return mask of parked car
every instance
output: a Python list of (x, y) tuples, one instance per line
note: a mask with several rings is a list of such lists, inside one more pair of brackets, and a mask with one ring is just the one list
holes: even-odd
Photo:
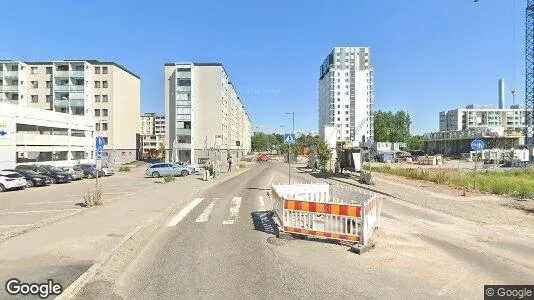
[(198, 165), (192, 164), (185, 162), (178, 162), (177, 165), (186, 167), (190, 169), (191, 171), (191, 173), (196, 173), (200, 171), (201, 169), (202, 168)]
[(111, 176), (115, 174), (114, 171), (107, 167), (102, 167), (102, 171), (104, 174), (104, 176)]
[(191, 174), (191, 169), (185, 166), (178, 165), (174, 165), (169, 163), (156, 163), (158, 164), (153, 164), (148, 167), (146, 171), (146, 175), (156, 178), (162, 176), (176, 176), (180, 175), (182, 176), (186, 176)]
[(70, 174), (72, 176), (73, 180), (80, 180), (84, 178), (85, 176), (83, 170), (78, 166), (74, 166), (72, 167), (59, 167), (59, 169)]
[(3, 192), (7, 190), (14, 189), (24, 189), (26, 186), (27, 182), (23, 175), (20, 174), (15, 172), (4, 171), (0, 171), (0, 192)]
[[(95, 178), (96, 178), (97, 174), (97, 169), (95, 164), (81, 164), (76, 166), (79, 167), (83, 170), (84, 174), (85, 177), (90, 179)], [(100, 177), (104, 176), (104, 172), (101, 170), (99, 171), (98, 172), (98, 176)]]
[(72, 177), (68, 172), (64, 172), (53, 166), (49, 165), (19, 165), (14, 169), (19, 170), (31, 170), (41, 175), (49, 176), (52, 184), (61, 183), (67, 183), (72, 181)]
[(26, 187), (42, 186), (49, 185), (50, 185), (51, 181), (49, 176), (39, 174), (34, 171), (30, 170), (25, 170), (8, 169), (2, 171), (6, 171), (18, 173), (24, 176), (27, 182)]
[(257, 161), (262, 162), (264, 162), (269, 160), (269, 156), (264, 154), (263, 155), (259, 155), (257, 159)]

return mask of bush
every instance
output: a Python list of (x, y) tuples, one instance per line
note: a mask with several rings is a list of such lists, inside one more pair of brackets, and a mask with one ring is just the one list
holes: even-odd
[(170, 175), (166, 176), (163, 178), (165, 183), (171, 182), (175, 180), (175, 177), (173, 176), (168, 176)]
[(84, 203), (86, 207), (90, 207), (103, 205), (102, 204), (102, 190), (100, 189), (93, 192), (92, 193), (89, 189), (87, 195), (84, 195)]
[(128, 166), (122, 166), (119, 168), (119, 172), (130, 172), (131, 170), (132, 169)]
[(238, 168), (241, 169), (245, 169), (246, 167), (246, 165), (242, 163), (240, 163), (239, 165), (238, 163)]

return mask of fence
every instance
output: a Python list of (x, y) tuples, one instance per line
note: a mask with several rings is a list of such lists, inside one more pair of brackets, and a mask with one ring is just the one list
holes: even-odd
[(330, 185), (326, 183), (315, 183), (313, 184), (273, 185), (270, 196), (273, 207), (273, 211), (281, 222), (281, 232), (295, 233), (304, 235), (359, 243), (367, 245), (374, 231), (379, 225), (381, 206), (381, 200), (374, 194), (363, 190), (349, 189)]

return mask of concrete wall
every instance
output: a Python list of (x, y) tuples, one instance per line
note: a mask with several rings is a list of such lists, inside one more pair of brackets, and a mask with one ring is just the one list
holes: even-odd
[[(113, 126), (112, 130), (113, 134), (112, 141), (109, 148), (114, 149), (136, 149), (136, 136), (139, 132), (140, 116), (140, 80), (121, 69), (115, 66), (110, 67), (113, 79), (112, 91), (112, 107), (113, 105), (112, 120)], [(132, 160), (135, 160), (135, 155)]]
[(195, 138), (193, 145), (194, 149), (204, 149), (207, 141), (207, 148), (214, 147), (215, 143), (215, 135), (223, 135), (222, 117), (224, 112), (222, 106), (223, 96), (220, 89), (223, 84), (222, 66), (203, 66), (199, 67), (195, 66), (193, 83), (194, 95), (194, 115), (195, 121), (193, 125), (193, 134)]

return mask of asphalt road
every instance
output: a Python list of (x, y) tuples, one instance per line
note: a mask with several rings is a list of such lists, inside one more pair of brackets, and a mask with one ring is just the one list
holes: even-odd
[[(272, 162), (258, 164), (249, 171), (190, 199), (190, 204), (145, 244), (136, 256), (121, 266), (113, 265), (105, 267), (119, 274), (106, 278), (106, 271), (85, 289), (78, 299), (98, 299), (105, 295), (113, 295), (113, 299), (231, 299), (260, 298), (292, 299), (360, 298), (376, 299), (393, 298), (429, 299), (438, 297), (448, 299), (483, 299), (483, 284), (534, 284), (533, 247), (531, 238), (507, 232), (503, 233), (503, 238), (496, 232), (458, 218), (391, 199), (384, 201), (382, 226), (376, 233), (377, 248), (360, 256), (349, 251), (346, 245), (301, 239), (286, 241), (275, 238), (275, 229), (266, 211), (270, 206), (266, 193), (270, 183), (287, 182), (287, 165)], [(309, 175), (295, 171), (291, 180), (311, 181)]]

